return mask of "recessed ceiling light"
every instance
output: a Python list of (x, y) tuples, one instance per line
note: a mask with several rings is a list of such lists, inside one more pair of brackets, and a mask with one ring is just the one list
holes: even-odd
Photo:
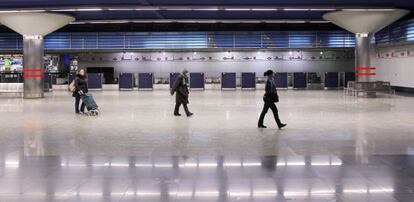
[(0, 12), (1, 13), (33, 13), (40, 12), (44, 12), (47, 10), (3, 10), (1, 11)]
[(110, 8), (107, 10), (112, 11), (132, 11), (136, 9), (131, 8)]
[(308, 22), (311, 23), (332, 23), (329, 21), (321, 21), (323, 20), (319, 21), (313, 20)]
[(161, 10), (176, 11), (190, 11), (194, 9), (182, 7), (177, 7), (179, 8), (164, 8)]
[(0, 13), (16, 13), (20, 11), (17, 10), (2, 10), (4, 11), (0, 11)]
[(200, 11), (217, 11), (220, 9), (218, 8), (194, 8), (191, 10)]
[(77, 10), (75, 9), (58, 9), (54, 10), (50, 10), (53, 12), (73, 12)]
[(18, 12), (44, 12), (47, 10), (21, 10)]
[(90, 21), (87, 23), (96, 24), (103, 24), (111, 22), (109, 21)]
[(306, 23), (306, 21), (298, 20), (290, 20), (286, 21), (286, 23)]
[(141, 8), (136, 8), (133, 10), (142, 11), (149, 11), (162, 10), (160, 8), (154, 7), (139, 7)]
[(249, 11), (252, 9), (248, 8), (226, 8), (223, 10), (230, 11)]
[(86, 22), (80, 21), (79, 22), (75, 21), (76, 22), (71, 22), (68, 24), (86, 24)]
[(279, 9), (275, 8), (253, 8), (250, 10), (255, 11), (276, 11)]
[(282, 10), (287, 11), (308, 11), (311, 9), (303, 8), (285, 8)]
[(334, 11), (337, 9), (331, 8), (311, 8), (310, 11)]
[(361, 9), (342, 9), (342, 11), (363, 11), (361, 12), (370, 11), (386, 11), (384, 12), (391, 11), (395, 11), (395, 9), (389, 9), (385, 8), (379, 9), (369, 9), (363, 8)]
[(101, 11), (104, 9), (100, 8), (80, 8), (76, 9), (76, 11)]

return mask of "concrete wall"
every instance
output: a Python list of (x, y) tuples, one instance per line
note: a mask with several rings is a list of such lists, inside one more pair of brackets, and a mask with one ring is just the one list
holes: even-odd
[(83, 68), (90, 67), (114, 67), (116, 76), (120, 72), (154, 72), (156, 77), (168, 77), (170, 72), (180, 72), (185, 68), (192, 72), (205, 72), (207, 77), (217, 77), (221, 75), (221, 72), (236, 72), (239, 74), (242, 72), (256, 72), (257, 75), (262, 75), (264, 71), (270, 68), (280, 72), (338, 72), (353, 71), (354, 65), (353, 50), (347, 50), (345, 51), (327, 51), (322, 53), (319, 51), (308, 51), (250, 52), (200, 52), (195, 54), (192, 52), (176, 52), (166, 53), (162, 52), (146, 53), (115, 53), (85, 54), (79, 55), (79, 67)]
[(389, 81), (391, 82), (391, 85), (396, 86), (414, 88), (414, 44), (410, 45), (399, 46), (381, 47), (377, 47), (376, 53), (377, 53), (375, 57), (372, 61), (373, 66), (377, 67), (377, 73), (376, 80)]

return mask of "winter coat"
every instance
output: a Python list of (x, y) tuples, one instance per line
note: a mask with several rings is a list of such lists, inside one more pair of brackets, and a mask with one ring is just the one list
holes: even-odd
[(263, 99), (266, 102), (279, 102), (279, 98), (278, 95), (274, 78), (272, 76), (268, 76), (268, 77), (265, 88), (265, 93)]
[(80, 91), (84, 92), (83, 93), (83, 94), (88, 93), (88, 87), (87, 82), (85, 76), (84, 76), (77, 74), (75, 80), (75, 88), (76, 88), (72, 95), (74, 97), (80, 96), (81, 95)]
[(176, 103), (183, 104), (188, 104), (189, 102), (188, 98), (189, 98), (188, 79), (188, 77), (187, 77), (182, 74), (181, 75), (177, 77), (177, 79), (172, 87), (171, 92), (172, 96), (175, 92), (176, 94)]

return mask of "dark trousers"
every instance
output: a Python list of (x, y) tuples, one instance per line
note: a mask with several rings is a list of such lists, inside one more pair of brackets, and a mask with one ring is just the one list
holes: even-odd
[(259, 126), (263, 125), (263, 123), (265, 116), (269, 109), (269, 107), (272, 111), (276, 122), (279, 127), (282, 124), (279, 118), (278, 111), (278, 110), (274, 102), (265, 102), (264, 105), (263, 109), (260, 115), (260, 117), (258, 123)]
[(82, 101), (81, 107), (79, 112), (79, 105), (81, 100), (81, 96), (76, 96), (75, 99), (75, 112), (78, 113), (81, 111), (82, 112), (84, 112), (85, 108), (85, 105)]
[[(181, 103), (176, 103), (174, 111), (174, 114), (179, 114), (179, 110)], [(189, 108), (188, 110), (187, 104), (182, 104), (185, 111), (186, 115), (189, 115), (190, 113)]]

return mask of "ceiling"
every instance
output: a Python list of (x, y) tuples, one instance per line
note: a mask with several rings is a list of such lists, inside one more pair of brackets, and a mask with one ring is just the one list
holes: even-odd
[[(107, 24), (114, 23), (118, 24), (127, 23), (140, 23), (144, 24), (153, 23), (203, 23), (207, 24), (222, 23), (234, 24), (241, 23), (271, 23), (269, 24), (298, 23), (319, 24), (328, 23), (322, 19), (322, 15), (327, 12), (344, 9), (381, 9), (404, 8), (414, 11), (414, 1), (406, 0), (297, 0), (180, 0), (0, 0), (0, 12), (23, 12), (31, 10), (42, 12), (49, 11), (68, 14), (74, 16), (76, 20), (75, 24)], [(412, 14), (406, 18), (414, 17)]]

